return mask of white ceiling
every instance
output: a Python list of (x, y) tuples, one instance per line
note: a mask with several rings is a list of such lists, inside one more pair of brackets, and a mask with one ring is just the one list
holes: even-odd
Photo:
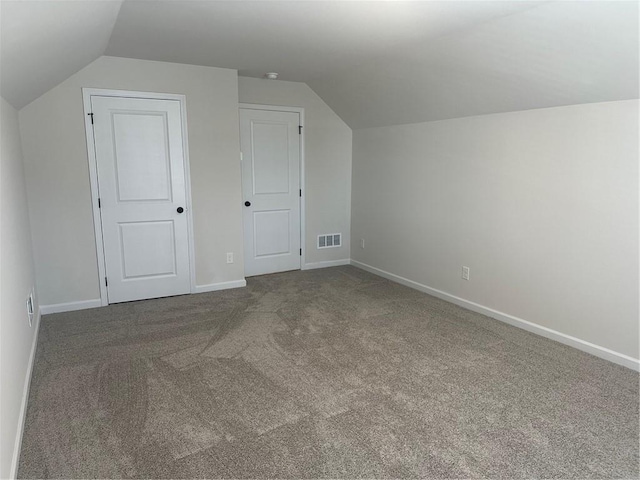
[(307, 82), (353, 129), (562, 105), (638, 98), (638, 2), (418, 1), (202, 1), (127, 0), (123, 2), (83, 1), (16, 2), (2, 1), (2, 96), (20, 108), (102, 54), (238, 69), (240, 75), (262, 77), (267, 70), (280, 72), (280, 79)]
[(103, 54), (112, 32), (122, 1), (26, 1), (13, 1), (1, 0), (0, 8), (0, 94), (16, 108), (20, 108), (52, 88)]

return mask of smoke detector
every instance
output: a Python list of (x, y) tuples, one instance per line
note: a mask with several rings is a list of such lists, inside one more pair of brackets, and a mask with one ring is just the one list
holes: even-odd
[(279, 74), (276, 72), (268, 72), (270, 73), (266, 73), (265, 76), (266, 78), (271, 80), (275, 80), (277, 79)]

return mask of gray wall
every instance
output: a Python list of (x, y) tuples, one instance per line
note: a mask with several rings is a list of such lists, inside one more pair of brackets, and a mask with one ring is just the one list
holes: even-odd
[[(297, 82), (275, 81), (245, 77), (239, 77), (239, 102), (284, 106), (305, 107), (306, 227), (306, 263), (313, 263), (349, 259), (350, 235), (351, 168), (352, 148), (352, 131), (306, 84)], [(343, 246), (339, 248), (316, 249), (317, 234), (343, 233)]]
[[(19, 113), (34, 242), (34, 254), (41, 304), (46, 305), (99, 299), (96, 247), (93, 226), (81, 87), (88, 87), (185, 94), (187, 98), (187, 115), (194, 223), (197, 285), (204, 285), (244, 279), (242, 247), (241, 180), (239, 148), (237, 72), (233, 70), (109, 57), (101, 57), (24, 108)], [(235, 252), (235, 264), (226, 264), (226, 252)]]
[(16, 439), (21, 420), (20, 416), (24, 390), (28, 379), (30, 355), (35, 341), (37, 328), (37, 315), (33, 327), (29, 327), (26, 306), (26, 300), (35, 283), (28, 209), (17, 111), (0, 97), (1, 162), (0, 195), (0, 333), (0, 421), (2, 425), (0, 440), (0, 478), (9, 478)]
[[(526, 111), (354, 131), (352, 206), (352, 259), (496, 310), (630, 356), (639, 358), (638, 303), (639, 284), (638, 189), (638, 100), (632, 100)], [(463, 264), (471, 268), (470, 282), (460, 278)], [(365, 249), (359, 248), (361, 238), (365, 238)]]

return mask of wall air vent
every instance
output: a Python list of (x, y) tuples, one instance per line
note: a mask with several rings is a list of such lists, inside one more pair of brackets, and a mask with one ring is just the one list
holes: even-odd
[(319, 249), (327, 248), (340, 247), (341, 245), (341, 233), (335, 233), (333, 234), (324, 234), (318, 236), (317, 247)]

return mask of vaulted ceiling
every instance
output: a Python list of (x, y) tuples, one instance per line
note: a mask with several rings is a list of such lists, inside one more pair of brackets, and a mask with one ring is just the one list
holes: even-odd
[(101, 55), (107, 55), (238, 69), (240, 75), (262, 77), (268, 71), (280, 72), (280, 79), (307, 82), (353, 129), (564, 105), (638, 98), (639, 58), (638, 2), (580, 1), (573, 2), (485, 1), (189, 1), (139, 0), (111, 1), (1, 1), (1, 95), (19, 109)]
[(20, 108), (29, 103), (102, 55), (110, 39), (120, 7), (121, 1), (29, 1), (1, 0), (0, 5), (0, 95), (15, 107)]

